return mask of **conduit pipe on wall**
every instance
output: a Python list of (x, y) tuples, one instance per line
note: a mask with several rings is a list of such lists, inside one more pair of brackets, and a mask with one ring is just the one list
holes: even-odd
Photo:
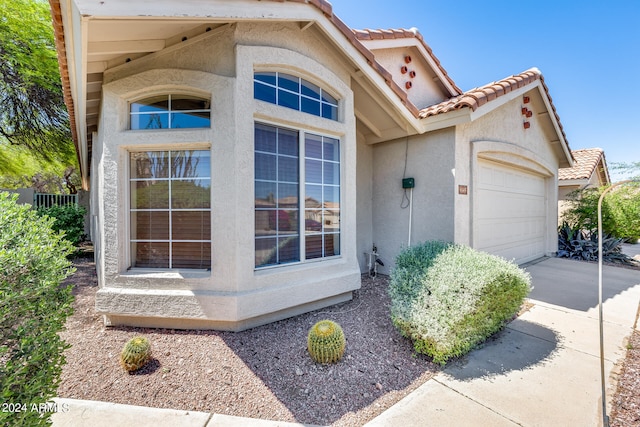
[(411, 245), (412, 225), (412, 220), (413, 200), (413, 187), (408, 190), (410, 191), (409, 202), (409, 216), (408, 237), (408, 242), (407, 246), (410, 247)]

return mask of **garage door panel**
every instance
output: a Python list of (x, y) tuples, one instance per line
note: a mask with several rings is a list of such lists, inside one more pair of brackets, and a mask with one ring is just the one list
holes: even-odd
[(482, 192), (482, 196), (478, 201), (478, 219), (513, 218), (518, 218), (545, 217), (545, 198), (537, 196), (530, 196), (519, 194), (503, 193), (493, 190)]
[(486, 251), (521, 263), (544, 255), (544, 239), (547, 223), (545, 178), (522, 170), (487, 161), (479, 160), (478, 165), (479, 169), (474, 195), (474, 246), (478, 249)]

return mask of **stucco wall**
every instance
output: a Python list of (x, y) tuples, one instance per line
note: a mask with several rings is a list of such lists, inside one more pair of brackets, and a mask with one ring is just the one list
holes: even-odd
[(413, 203), (411, 237), (412, 244), (431, 239), (452, 241), (454, 237), (454, 178), (453, 174), (454, 160), (454, 129), (449, 129), (374, 145), (373, 151), (373, 240), (385, 265), (380, 271), (388, 273), (394, 264), (394, 259), (401, 249), (409, 244), (409, 220), (410, 210), (408, 206), (409, 190), (405, 192), (402, 187), (402, 177), (414, 177)]
[[(96, 303), (98, 311), (107, 315), (107, 322), (147, 326), (243, 329), (351, 298), (351, 291), (360, 287), (360, 274), (356, 252), (356, 141), (352, 94), (347, 74), (312, 31), (302, 32), (297, 26), (277, 25), (241, 24), (219, 32), (219, 36), (154, 55), (153, 60), (135, 61), (105, 74), (100, 131), (95, 140), (93, 186), (96, 201), (95, 224), (103, 237), (97, 244), (101, 277)], [(254, 243), (254, 165), (253, 136), (255, 121), (325, 134), (341, 139), (341, 256), (326, 260), (255, 270)], [(128, 220), (128, 151), (143, 149), (210, 149), (212, 166), (212, 266), (211, 271), (144, 271), (129, 269)], [(128, 100), (154, 93), (176, 91), (211, 96), (212, 129), (128, 131)], [(291, 72), (322, 86), (340, 98), (340, 119), (334, 121), (253, 100), (253, 72), (258, 69)]]
[(31, 188), (9, 189), (4, 189), (0, 188), (0, 192), (6, 192), (18, 195), (17, 202), (19, 204), (28, 204), (33, 205), (34, 199), (35, 190)]
[(361, 271), (368, 272), (368, 260), (364, 254), (371, 252), (374, 241), (373, 240), (373, 175), (372, 171), (373, 163), (373, 149), (371, 145), (366, 144), (364, 137), (358, 134), (357, 143), (357, 247), (357, 255)]
[[(395, 82), (402, 88), (406, 90), (409, 100), (420, 109), (444, 101), (446, 98), (443, 94), (441, 89), (432, 76), (433, 72), (430, 68), (422, 59), (420, 54), (416, 48), (406, 47), (395, 47), (397, 48), (376, 49), (374, 53), (377, 61), (381, 63), (392, 75)], [(412, 59), (410, 63), (406, 63), (404, 58), (409, 55)], [(401, 71), (402, 66), (407, 66), (407, 73), (403, 74)], [(406, 89), (406, 82), (411, 82), (412, 86), (410, 89)], [(412, 71), (416, 73), (415, 77), (411, 78), (409, 74)]]

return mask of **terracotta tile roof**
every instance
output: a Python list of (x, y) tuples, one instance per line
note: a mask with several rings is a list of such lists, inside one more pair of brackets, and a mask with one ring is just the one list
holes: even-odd
[(572, 150), (572, 154), (574, 158), (574, 166), (569, 168), (560, 168), (558, 174), (558, 180), (573, 180), (590, 179), (601, 160), (606, 168), (604, 152), (601, 148), (591, 148), (589, 149)]
[[(540, 80), (550, 100), (548, 89), (539, 71), (534, 69), (485, 86), (462, 93), (440, 64), (439, 60), (434, 56), (431, 49), (425, 42), (421, 34), (416, 29), (406, 30), (360, 30), (354, 31), (333, 13), (331, 3), (325, 0), (267, 0), (277, 2), (287, 1), (310, 4), (319, 9), (330, 22), (343, 33), (348, 40), (363, 56), (367, 62), (377, 73), (381, 75), (385, 82), (398, 97), (403, 105), (416, 117), (423, 118), (461, 108), (470, 108), (475, 111), (478, 107), (512, 90), (530, 83), (535, 80)], [(390, 72), (377, 62), (374, 55), (360, 40), (383, 38), (406, 38), (413, 37), (419, 40), (432, 58), (448, 81), (460, 94), (450, 100), (419, 110), (408, 98), (406, 91), (394, 81)], [(81, 154), (79, 136), (77, 132), (74, 102), (72, 98), (67, 58), (65, 51), (64, 30), (60, 6), (60, 0), (49, 0), (52, 12), (55, 39), (58, 55), (65, 101), (70, 115), (73, 138), (79, 159)], [(563, 135), (565, 136), (554, 106), (551, 102), (552, 108)], [(86, 141), (88, 158), (91, 159), (91, 146), (90, 141)], [(87, 171), (81, 171), (81, 176), (86, 177)]]
[(462, 91), (450, 77), (437, 58), (428, 44), (424, 40), (422, 35), (417, 28), (413, 28), (409, 29), (376, 29), (352, 30), (358, 40), (373, 40), (396, 39), (414, 38), (418, 40), (428, 53), (449, 84), (451, 85), (458, 94), (462, 94)]
[(512, 91), (523, 87), (537, 80), (541, 82), (545, 92), (548, 98), (555, 117), (564, 138), (566, 142), (566, 136), (558, 115), (541, 72), (536, 67), (523, 72), (489, 84), (467, 91), (460, 95), (443, 102), (425, 108), (420, 111), (420, 118), (424, 118), (437, 115), (464, 108), (469, 108), (473, 111), (489, 102), (494, 100)]

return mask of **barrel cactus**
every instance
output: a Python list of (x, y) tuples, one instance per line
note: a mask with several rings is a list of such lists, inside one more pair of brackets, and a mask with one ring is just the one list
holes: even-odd
[(340, 360), (345, 352), (346, 342), (343, 331), (339, 324), (330, 320), (321, 320), (314, 325), (310, 330), (308, 334), (308, 351), (313, 360), (320, 363), (334, 363)]
[(138, 336), (133, 338), (126, 343), (120, 355), (120, 363), (125, 370), (129, 372), (135, 371), (145, 366), (151, 357), (151, 347), (147, 338)]

